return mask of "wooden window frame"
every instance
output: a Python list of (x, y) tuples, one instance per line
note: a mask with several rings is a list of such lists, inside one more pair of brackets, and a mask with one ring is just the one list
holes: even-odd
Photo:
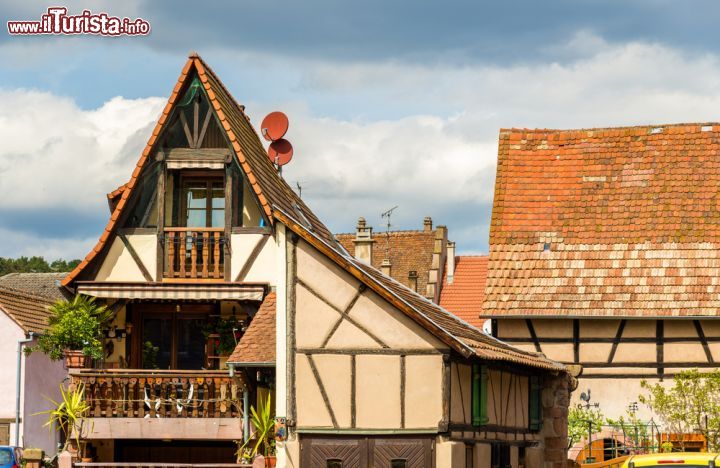
[[(193, 182), (204, 182), (206, 186), (205, 227), (212, 227), (212, 214), (213, 210), (212, 203), (212, 184), (216, 182), (221, 182), (223, 194), (227, 183), (225, 174), (215, 171), (196, 171), (186, 172), (188, 171), (179, 173), (179, 184), (180, 212), (178, 218), (179, 227), (187, 227), (188, 209), (185, 188), (185, 184)], [(224, 208), (225, 212), (229, 207), (225, 206)]]

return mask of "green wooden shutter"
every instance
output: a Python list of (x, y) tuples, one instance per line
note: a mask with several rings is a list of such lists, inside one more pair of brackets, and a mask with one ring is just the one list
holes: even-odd
[(539, 431), (542, 426), (542, 412), (541, 393), (542, 391), (541, 380), (539, 376), (530, 376), (529, 407), (529, 429), (532, 431)]
[(487, 368), (478, 364), (473, 364), (472, 369), (472, 426), (480, 426), (488, 423), (487, 412)]

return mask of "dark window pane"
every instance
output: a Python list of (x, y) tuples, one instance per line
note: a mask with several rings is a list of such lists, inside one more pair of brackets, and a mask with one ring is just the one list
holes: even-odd
[(204, 367), (205, 361), (205, 339), (202, 331), (205, 323), (204, 319), (178, 319), (177, 354), (177, 369), (200, 369)]
[(343, 465), (341, 460), (337, 459), (329, 459), (326, 464), (327, 468), (342, 468)]
[(146, 369), (167, 369), (171, 367), (172, 325), (171, 319), (149, 318), (144, 318), (143, 323), (142, 352), (142, 367)]
[(407, 464), (407, 460), (405, 459), (392, 459), (391, 462), (390, 467), (393, 468), (406, 468)]
[(12, 456), (10, 450), (2, 449), (0, 449), (0, 464), (8, 464), (12, 462)]

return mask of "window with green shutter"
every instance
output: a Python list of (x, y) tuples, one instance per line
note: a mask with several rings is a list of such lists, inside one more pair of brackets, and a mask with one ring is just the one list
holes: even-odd
[(487, 379), (488, 381), (487, 367), (477, 364), (473, 364), (472, 369), (472, 426), (480, 426), (488, 423), (487, 412)]
[(538, 376), (530, 376), (529, 407), (529, 429), (532, 431), (539, 431), (542, 426), (542, 406), (541, 395), (542, 391), (541, 378)]

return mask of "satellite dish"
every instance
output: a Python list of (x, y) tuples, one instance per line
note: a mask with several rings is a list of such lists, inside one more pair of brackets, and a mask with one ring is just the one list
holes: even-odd
[(287, 117), (283, 112), (275, 111), (267, 115), (263, 120), (261, 124), (261, 132), (264, 138), (268, 141), (279, 141), (285, 134), (289, 127), (289, 122)]
[(279, 166), (283, 166), (291, 161), (293, 154), (293, 148), (290, 142), (284, 139), (279, 139), (272, 142), (269, 146), (268, 151), (268, 155), (271, 161)]

